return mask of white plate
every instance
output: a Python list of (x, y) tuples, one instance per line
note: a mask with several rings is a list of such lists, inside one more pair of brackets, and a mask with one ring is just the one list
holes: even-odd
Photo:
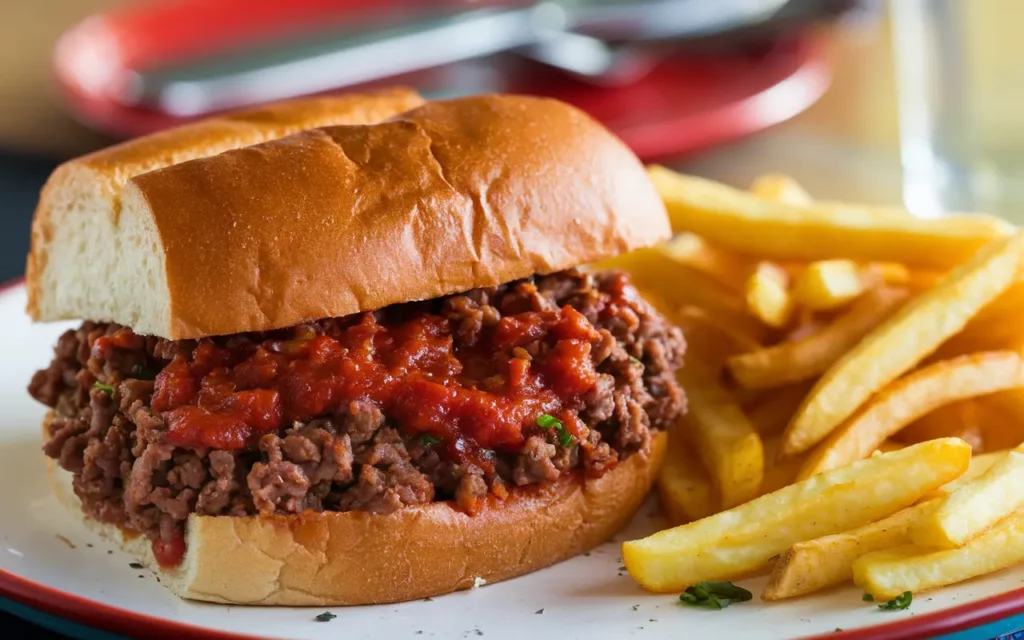
[[(625, 638), (788, 638), (827, 634), (832, 638), (923, 637), (960, 629), (1024, 611), (1024, 566), (919, 596), (908, 611), (884, 612), (861, 600), (861, 592), (852, 586), (810, 598), (763, 606), (757, 599), (718, 612), (681, 606), (673, 595), (646, 594), (622, 571), (619, 542), (655, 531), (664, 524), (650, 504), (617, 539), (588, 554), (521, 578), (439, 598), (403, 604), (332, 609), (338, 618), (326, 623), (313, 620), (323, 609), (234, 607), (183, 602), (163, 589), (152, 573), (129, 568), (130, 558), (82, 527), (55, 502), (46, 483), (38, 429), (44, 410), (24, 391), (33, 371), (48, 364), (56, 337), (71, 324), (32, 326), (24, 315), (25, 293), (20, 284), (0, 293), (0, 488), (0, 594), (51, 613), (124, 634), (171, 637), (346, 638), (468, 638), (511, 639), (556, 637), (598, 639)], [(757, 595), (765, 583), (762, 578), (741, 582)]]

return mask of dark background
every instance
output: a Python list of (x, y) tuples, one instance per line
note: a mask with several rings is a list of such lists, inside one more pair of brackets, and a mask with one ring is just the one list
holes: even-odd
[(50, 172), (58, 164), (50, 159), (0, 152), (0, 245), (0, 284), (24, 275), (25, 259), (29, 246), (29, 236), (31, 217), (41, 188)]

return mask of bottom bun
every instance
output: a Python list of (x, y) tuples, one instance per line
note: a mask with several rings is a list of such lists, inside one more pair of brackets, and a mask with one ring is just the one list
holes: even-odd
[(405, 508), (386, 516), (360, 512), (307, 512), (296, 515), (237, 517), (190, 516), (186, 527), (187, 553), (181, 566), (171, 571), (160, 569), (144, 536), (93, 520), (83, 514), (80, 502), (71, 489), (71, 475), (49, 460), (50, 476), (60, 502), (82, 516), (87, 526), (116, 542), (150, 568), (161, 573), (161, 582), (179, 597), (218, 603), (297, 606), (350, 605), (398, 602), (434, 596), (523, 575), (584, 552), (606, 541), (632, 519), (648, 494), (665, 450), (666, 433), (655, 435), (649, 456), (631, 455), (600, 478), (569, 477), (543, 487), (515, 488), (504, 502), (490, 495), (482, 511), (471, 517), (444, 502)]

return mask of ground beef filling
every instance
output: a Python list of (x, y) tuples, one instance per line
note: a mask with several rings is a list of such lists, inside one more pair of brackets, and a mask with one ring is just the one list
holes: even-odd
[(472, 514), (489, 492), (503, 498), (511, 487), (551, 482), (574, 470), (598, 477), (627, 455), (647, 453), (652, 429), (667, 428), (684, 409), (684, 397), (672, 373), (680, 366), (685, 346), (681, 333), (644, 301), (621, 273), (592, 274), (572, 270), (420, 303), (398, 305), (376, 312), (326, 320), (266, 333), (177, 341), (139, 336), (118, 325), (87, 322), (59, 338), (51, 366), (35, 374), (28, 391), (55, 412), (43, 451), (74, 475), (74, 489), (92, 518), (141, 531), (165, 547), (179, 541), (188, 514), (233, 515), (359, 510), (385, 514), (410, 505), (450, 499)]

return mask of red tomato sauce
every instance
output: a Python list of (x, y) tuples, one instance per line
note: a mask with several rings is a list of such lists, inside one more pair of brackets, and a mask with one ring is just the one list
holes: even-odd
[(171, 569), (177, 567), (183, 559), (186, 551), (186, 545), (182, 535), (177, 535), (169, 540), (157, 539), (152, 541), (151, 546), (154, 557), (160, 567), (164, 569)]
[[(601, 336), (581, 313), (568, 306), (556, 311), (528, 311), (503, 317), (471, 347), (456, 349), (449, 320), (439, 315), (421, 312), (396, 321), (380, 321), (372, 314), (363, 314), (356, 322), (321, 330), (296, 328), (297, 337), (285, 340), (203, 340), (188, 354), (178, 354), (156, 377), (152, 406), (168, 423), (168, 442), (180, 446), (235, 450), (255, 447), (260, 436), (292, 424), (342, 411), (356, 400), (373, 400), (396, 428), (408, 434), (428, 434), (439, 439), (452, 459), (472, 461), (491, 471), (490, 451), (516, 452), (537, 427), (536, 420), (544, 412), (560, 418), (568, 432), (578, 437), (584, 428), (576, 416), (581, 397), (598, 383), (590, 351)], [(518, 348), (540, 340), (547, 346), (531, 359)]]

